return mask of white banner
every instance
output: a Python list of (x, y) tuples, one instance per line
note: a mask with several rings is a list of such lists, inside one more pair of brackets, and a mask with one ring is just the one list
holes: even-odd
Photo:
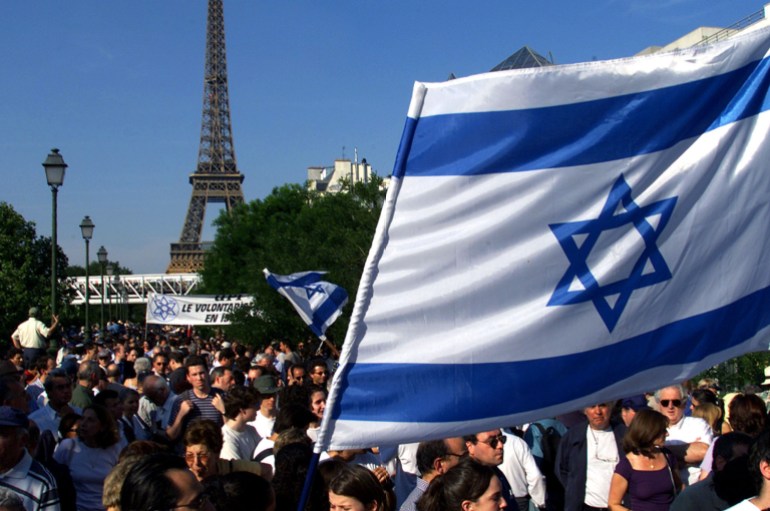
[(253, 301), (253, 296), (243, 294), (219, 295), (178, 296), (149, 293), (146, 314), (146, 323), (151, 324), (180, 325), (230, 325), (229, 315), (246, 305), (250, 305)]

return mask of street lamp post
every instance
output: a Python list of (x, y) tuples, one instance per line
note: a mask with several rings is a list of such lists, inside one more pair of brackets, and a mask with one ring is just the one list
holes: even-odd
[(89, 312), (90, 296), (89, 273), (89, 243), (93, 235), (94, 228), (95, 226), (89, 216), (85, 216), (80, 226), (82, 236), (85, 241), (85, 246), (86, 264), (85, 268), (86, 274), (85, 314), (85, 341), (90, 341), (90, 333)]
[(112, 281), (113, 269), (113, 265), (107, 265), (106, 270), (108, 286), (108, 297), (109, 301), (108, 310), (108, 315), (110, 319), (114, 318), (112, 311), (112, 294), (109, 290), (111, 286)]
[(51, 313), (55, 316), (57, 309), (56, 305), (57, 285), (57, 270), (56, 266), (57, 252), (57, 199), (58, 189), (63, 183), (66, 169), (68, 165), (64, 162), (63, 158), (59, 153), (59, 149), (53, 148), (42, 165), (43, 165), (46, 175), (46, 180), (52, 191), (52, 213), (51, 266)]
[(98, 260), (100, 264), (101, 282), (101, 295), (100, 318), (100, 327), (101, 337), (103, 340), (105, 333), (104, 302), (105, 286), (104, 281), (105, 265), (107, 261), (108, 253), (104, 246), (101, 246), (97, 252)]
[(115, 269), (115, 273), (113, 277), (113, 283), (116, 295), (115, 306), (115, 318), (121, 318), (121, 301), (122, 297), (121, 286), (121, 281), (119, 275), (119, 267), (116, 263)]

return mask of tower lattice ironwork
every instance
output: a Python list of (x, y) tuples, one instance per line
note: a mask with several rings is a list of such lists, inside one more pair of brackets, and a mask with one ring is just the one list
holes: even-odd
[(229, 214), (236, 205), (244, 202), (241, 184), (244, 178), (237, 168), (232, 136), (227, 77), (223, 0), (208, 0), (206, 48), (201, 136), (196, 171), (188, 177), (193, 189), (179, 243), (171, 243), (171, 260), (166, 273), (180, 273), (197, 272), (203, 268), (206, 243), (201, 241), (207, 203), (224, 203)]

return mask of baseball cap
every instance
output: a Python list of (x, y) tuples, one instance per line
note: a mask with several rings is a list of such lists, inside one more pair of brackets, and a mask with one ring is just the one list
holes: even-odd
[(9, 406), (0, 406), (0, 427), (6, 426), (7, 427), (28, 427), (29, 422), (26, 414), (16, 409)]
[(623, 400), (621, 406), (624, 409), (633, 409), (634, 411), (638, 411), (645, 408), (648, 408), (647, 400), (646, 400), (645, 396), (640, 394), (640, 395), (631, 396)]

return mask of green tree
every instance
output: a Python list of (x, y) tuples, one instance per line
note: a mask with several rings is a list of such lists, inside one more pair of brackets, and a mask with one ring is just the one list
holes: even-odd
[(718, 379), (723, 392), (741, 391), (745, 385), (758, 385), (765, 379), (764, 372), (764, 368), (770, 365), (770, 352), (766, 352), (749, 353), (726, 361), (705, 371), (696, 377), (696, 381), (702, 378), (714, 378)]
[(262, 269), (267, 268), (276, 273), (285, 274), (310, 270), (328, 270), (327, 280), (343, 287), (351, 297), (344, 313), (326, 333), (330, 338), (341, 340), (347, 328), (348, 319), (375, 230), (384, 197), (380, 178), (375, 178), (368, 184), (344, 185), (344, 193), (318, 195), (297, 184), (286, 185), (275, 189), (269, 196), (238, 207), (230, 215), (222, 214), (216, 221), (218, 228), (213, 246), (207, 255), (202, 276), (202, 292), (213, 294), (245, 293), (255, 295), (254, 307), (250, 310), (242, 310), (235, 314), (227, 333), (252, 344), (260, 344), (277, 339), (297, 340), (312, 337), (312, 333), (287, 301), (266, 284)]
[[(2, 334), (2, 343), (6, 343), (18, 324), (26, 319), (30, 306), (37, 306), (41, 308), (40, 318), (47, 323), (50, 315), (51, 281), (51, 239), (47, 237), (38, 237), (34, 223), (25, 220), (10, 204), (0, 201), (0, 312), (0, 330)], [(59, 279), (57, 294), (58, 310), (63, 311), (66, 307), (69, 294), (63, 279)], [(57, 276), (64, 276), (67, 265), (67, 258), (59, 246), (57, 248)]]

